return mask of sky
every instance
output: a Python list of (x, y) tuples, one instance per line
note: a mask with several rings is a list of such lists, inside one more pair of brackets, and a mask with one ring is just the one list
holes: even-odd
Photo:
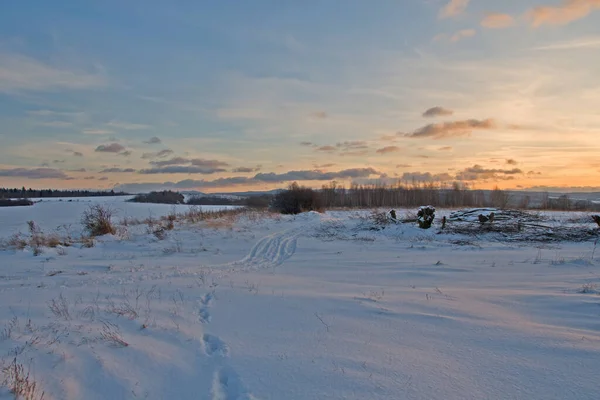
[(26, 0), (3, 5), (0, 20), (0, 187), (119, 189), (132, 192), (166, 189), (224, 192), (282, 188), (294, 182), (318, 188), (335, 180), (340, 185), (407, 182), (461, 183), (479, 189), (598, 188), (600, 117), (600, 0), (310, 0), (130, 1)]

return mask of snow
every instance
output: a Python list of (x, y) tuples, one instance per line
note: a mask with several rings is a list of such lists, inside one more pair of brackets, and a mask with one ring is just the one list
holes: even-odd
[[(127, 235), (100, 237), (93, 248), (46, 249), (37, 258), (29, 248), (0, 252), (0, 332), (0, 356), (5, 367), (16, 359), (28, 369), (45, 399), (494, 399), (596, 399), (600, 388), (596, 374), (600, 366), (600, 333), (599, 258), (593, 241), (547, 243), (503, 242), (492, 233), (473, 236), (439, 233), (436, 227), (424, 231), (411, 224), (390, 224), (381, 229), (369, 219), (370, 211), (335, 211), (287, 217), (255, 212), (192, 224), (178, 223), (163, 241), (147, 233), (144, 225), (127, 227)], [(63, 217), (77, 222), (79, 209), (71, 203), (56, 202), (50, 212), (36, 215), (2, 211), (2, 236), (6, 237), (31, 218), (44, 228), (60, 224)], [(570, 213), (551, 213), (555, 221), (573, 219)], [(450, 210), (437, 210), (437, 218), (450, 215)], [(13, 398), (5, 389), (0, 398)]]
[[(64, 227), (80, 230), (80, 219), (83, 212), (92, 204), (100, 204), (114, 210), (116, 219), (133, 218), (142, 219), (150, 217), (156, 218), (173, 212), (183, 212), (191, 207), (186, 205), (151, 204), (147, 203), (133, 203), (126, 201), (135, 196), (108, 196), (106, 197), (64, 198), (53, 198), (35, 199), (36, 203), (32, 206), (16, 207), (0, 207), (0, 224), (2, 233), (13, 233), (27, 230), (27, 220), (33, 220), (42, 228), (47, 231), (60, 229)], [(215, 210), (233, 208), (232, 206), (197, 206), (203, 210)]]

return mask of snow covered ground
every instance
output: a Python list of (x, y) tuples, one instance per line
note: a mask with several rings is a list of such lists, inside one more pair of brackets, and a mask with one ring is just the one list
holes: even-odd
[[(130, 226), (126, 235), (100, 237), (94, 248), (52, 248), (35, 257), (30, 249), (0, 251), (0, 355), (3, 365), (2, 380), (12, 383), (19, 364), (45, 399), (282, 399), (597, 399), (600, 392), (600, 270), (594, 241), (546, 243), (506, 242), (496, 232), (477, 235), (438, 234), (438, 228), (424, 231), (407, 224), (391, 224), (382, 229), (369, 218), (370, 211), (337, 211), (286, 217), (255, 212), (192, 224), (180, 224), (162, 240), (147, 232), (144, 225)], [(79, 219), (71, 203), (59, 203), (48, 222), (23, 213), (24, 221), (3, 224), (0, 236), (8, 236), (28, 219), (35, 219), (40, 226), (51, 226), (61, 218)], [(573, 220), (573, 214), (553, 214), (555, 220)], [(13, 398), (6, 387), (0, 390), (0, 398)], [(438, 218), (451, 212), (438, 210)]]
[[(92, 204), (100, 204), (113, 210), (118, 221), (127, 218), (143, 219), (150, 217), (156, 218), (170, 213), (174, 210), (181, 213), (191, 207), (186, 205), (151, 204), (147, 203), (133, 203), (127, 202), (134, 196), (110, 196), (106, 197), (66, 198), (53, 198), (33, 199), (36, 203), (32, 206), (14, 207), (0, 207), (0, 234), (4, 235), (27, 230), (27, 221), (32, 220), (46, 231), (59, 230), (66, 226), (78, 231), (82, 213)], [(231, 206), (201, 206), (204, 211), (232, 208)]]

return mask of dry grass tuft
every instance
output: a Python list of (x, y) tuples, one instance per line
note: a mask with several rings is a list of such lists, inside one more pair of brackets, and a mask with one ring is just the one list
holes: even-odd
[(103, 321), (103, 327), (101, 332), (100, 337), (111, 346), (120, 348), (130, 346), (123, 338), (121, 334), (120, 330), (117, 325), (114, 324), (107, 321)]
[(43, 400), (44, 396), (44, 392), (40, 392), (37, 387), (37, 384), (30, 375), (30, 371), (17, 361), (16, 356), (9, 365), (2, 368), (2, 373), (3, 377), (2, 385), (8, 388), (11, 393), (15, 396), (15, 399), (30, 400)]
[(116, 234), (116, 230), (113, 224), (112, 219), (115, 213), (113, 210), (102, 205), (96, 204), (97, 205), (92, 205), (82, 214), (81, 222), (85, 229), (91, 237), (101, 236), (108, 234)]

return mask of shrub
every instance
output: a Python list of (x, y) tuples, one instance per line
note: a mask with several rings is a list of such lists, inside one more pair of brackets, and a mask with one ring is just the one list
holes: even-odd
[(151, 192), (147, 194), (139, 194), (130, 200), (131, 202), (146, 203), (171, 204), (184, 204), (184, 197), (181, 193), (170, 191), (161, 191), (159, 192)]
[(193, 205), (242, 205), (243, 203), (242, 199), (235, 197), (230, 197), (207, 195), (202, 196), (193, 196), (187, 200), (186, 204)]
[(260, 208), (264, 209), (269, 207), (269, 206), (272, 202), (274, 197), (272, 195), (266, 194), (268, 195), (262, 195), (250, 196), (246, 198), (244, 202), (247, 207), (252, 208)]
[(92, 205), (83, 213), (81, 222), (90, 237), (94, 237), (109, 234), (115, 234), (116, 230), (112, 222), (112, 218), (114, 214), (113, 210), (107, 207), (97, 204), (99, 205)]
[(274, 210), (283, 214), (297, 214), (310, 211), (322, 211), (322, 206), (319, 194), (315, 191), (309, 188), (300, 186), (296, 183), (294, 183), (289, 186), (288, 190), (281, 192), (275, 196), (272, 203), (272, 207)]
[(417, 215), (418, 219), (417, 220), (418, 224), (421, 229), (430, 229), (435, 218), (435, 208), (431, 206), (425, 206), (419, 208)]

